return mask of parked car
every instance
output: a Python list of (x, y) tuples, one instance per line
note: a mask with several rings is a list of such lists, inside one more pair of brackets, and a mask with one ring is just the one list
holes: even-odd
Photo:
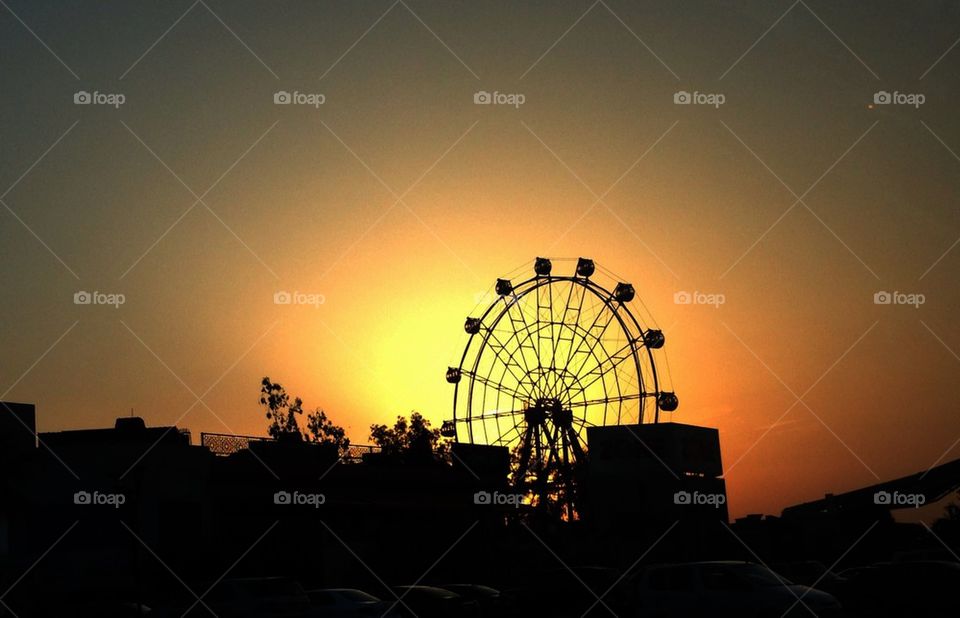
[(716, 561), (658, 565), (647, 567), (631, 577), (623, 592), (624, 612), (620, 615), (641, 617), (664, 616), (706, 616), (729, 615), (757, 617), (809, 616), (811, 611), (821, 617), (841, 615), (840, 603), (836, 598), (825, 592), (792, 583), (763, 566), (755, 563), (734, 561)]
[(481, 616), (485, 618), (499, 616), (504, 613), (504, 602), (502, 597), (500, 591), (491, 587), (477, 584), (445, 584), (438, 587), (448, 590), (457, 594), (466, 599), (471, 600), (476, 602), (479, 608)]
[[(295, 579), (284, 577), (253, 577), (228, 579), (217, 583), (202, 601), (220, 618), (301, 618), (319, 615), (312, 606), (307, 594)], [(205, 615), (205, 609), (198, 604), (193, 610), (192, 615)]]
[(960, 588), (960, 564), (948, 561), (916, 561), (903, 562), (877, 563), (864, 568), (852, 569), (844, 572), (847, 582), (839, 594), (845, 609), (850, 616), (890, 617), (899, 616), (933, 617), (957, 615), (956, 591)]
[(611, 616), (611, 610), (615, 611), (614, 601), (618, 591), (612, 589), (620, 576), (618, 570), (600, 566), (576, 566), (569, 569), (563, 568), (532, 572), (519, 586), (503, 592), (504, 600), (516, 609), (516, 613), (521, 616), (538, 615), (549, 615), (557, 618), (589, 616)]
[(907, 550), (903, 550), (895, 552), (890, 561), (893, 562), (911, 562), (934, 561), (957, 562), (957, 558), (952, 551), (944, 547), (928, 547), (926, 548), (918, 548)]
[(395, 604), (394, 609), (403, 618), (479, 618), (479, 606), (477, 602), (465, 598), (458, 594), (438, 587), (416, 585), (394, 587), (395, 592), (403, 601)]
[[(131, 618), (153, 616), (151, 608), (141, 603), (118, 601), (90, 602), (82, 601), (70, 602), (60, 599), (54, 610), (57, 618), (87, 618), (93, 616), (100, 618)], [(0, 612), (0, 616), (6, 615)]]
[[(350, 618), (379, 617), (384, 616), (391, 604), (361, 590), (347, 588), (314, 589), (307, 593), (312, 605), (319, 610), (322, 616), (334, 618)], [(396, 612), (391, 612), (387, 617), (396, 616)]]
[(876, 568), (871, 565), (864, 566), (852, 567), (843, 570), (838, 574), (847, 582), (848, 582), (870, 570)]
[(821, 562), (812, 561), (802, 561), (772, 564), (771, 569), (793, 583), (811, 587), (836, 595), (845, 583), (844, 578), (838, 574), (831, 571)]
[(24, 615), (53, 616), (60, 618), (86, 618), (92, 616), (99, 618), (133, 618), (159, 615), (154, 609), (141, 601), (134, 600), (137, 596), (117, 590), (73, 590), (68, 593), (61, 590), (61, 594), (45, 595), (36, 599), (37, 606), (31, 609), (23, 608), (12, 609), (5, 614), (4, 604), (0, 604), (0, 617)]

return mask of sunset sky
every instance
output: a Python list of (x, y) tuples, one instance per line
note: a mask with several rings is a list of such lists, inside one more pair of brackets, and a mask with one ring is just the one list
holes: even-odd
[[(62, 2), (50, 9), (22, 0), (6, 0), (0, 8), (0, 338), (0, 400), (36, 402), (40, 431), (109, 426), (132, 409), (151, 425), (176, 425), (202, 431), (265, 435), (266, 422), (257, 404), (260, 377), (268, 375), (345, 426), (354, 442), (366, 443), (369, 426), (418, 409), (437, 425), (451, 415), (452, 393), (443, 373), (462, 353), (464, 319), (498, 278), (542, 256), (590, 257), (630, 282), (666, 334), (671, 379), (681, 401), (673, 421), (719, 427), (732, 517), (767, 511), (918, 471), (960, 455), (958, 410), (960, 269), (960, 123), (955, 110), (960, 91), (960, 6), (930, 1), (880, 7), (824, 2), (426, 2), (419, 0), (344, 2)], [(78, 291), (124, 295), (122, 306), (74, 304)], [(522, 95), (522, 105), (474, 104), (477, 91)], [(274, 304), (278, 290), (323, 297), (318, 306)], [(674, 104), (679, 91), (722, 96), (722, 105)], [(277, 91), (322, 96), (323, 104), (274, 104)], [(922, 296), (923, 305), (874, 303), (880, 291)], [(724, 297), (720, 306), (674, 303), (683, 291)], [(122, 105), (73, 103), (79, 91), (93, 93)], [(900, 99), (874, 105), (876, 92), (898, 93)]]

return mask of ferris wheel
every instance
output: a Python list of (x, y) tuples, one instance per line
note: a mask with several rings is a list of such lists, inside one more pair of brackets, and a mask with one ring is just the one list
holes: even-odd
[(551, 259), (536, 258), (532, 276), (516, 284), (506, 278), (496, 280), (495, 296), (479, 313), (466, 319), (464, 326), (468, 339), (458, 366), (447, 368), (446, 381), (455, 385), (453, 419), (444, 423), (443, 433), (461, 442), (508, 447), (511, 454), (511, 482), (537, 506), (560, 505), (573, 517), (578, 471), (586, 459), (586, 428), (660, 421), (661, 412), (673, 412), (679, 404), (674, 391), (662, 389), (662, 378), (656, 360), (665, 342), (663, 331), (644, 325), (630, 307), (636, 297), (633, 285), (620, 281), (607, 287), (595, 280), (597, 267), (591, 259), (579, 258), (569, 274), (555, 273)]

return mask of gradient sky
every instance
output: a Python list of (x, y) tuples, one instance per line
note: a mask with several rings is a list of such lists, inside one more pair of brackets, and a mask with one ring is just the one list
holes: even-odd
[[(703, 2), (342, 2), (7, 2), (0, 12), (0, 290), (0, 399), (36, 402), (40, 431), (105, 426), (132, 408), (150, 424), (262, 435), (266, 425), (257, 403), (259, 377), (266, 374), (346, 426), (354, 442), (366, 442), (368, 425), (417, 409), (438, 424), (451, 414), (452, 393), (442, 374), (461, 352), (463, 319), (495, 279), (538, 256), (588, 256), (630, 281), (666, 334), (672, 381), (682, 403), (673, 420), (719, 427), (732, 516), (765, 511), (925, 469), (942, 458), (960, 457), (956, 388), (960, 374), (957, 269), (960, 265), (960, 123), (957, 118), (960, 10), (955, 3)], [(73, 304), (78, 289), (126, 295), (120, 308)], [(274, 105), (277, 90), (325, 94), (321, 107)], [(524, 94), (522, 107), (474, 105), (477, 90)], [(924, 94), (923, 106), (870, 105), (880, 90)], [(673, 104), (678, 90), (724, 94), (722, 107)], [(925, 294), (922, 307), (873, 304), (880, 290)], [(121, 108), (72, 103), (78, 90), (125, 95)], [(322, 294), (322, 307), (275, 305), (277, 290)], [(676, 291), (724, 294), (721, 307), (674, 304)]]

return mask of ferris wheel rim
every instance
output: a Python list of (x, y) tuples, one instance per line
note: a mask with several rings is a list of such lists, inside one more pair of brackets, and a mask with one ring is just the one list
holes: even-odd
[[(570, 283), (570, 292), (564, 308), (564, 315), (562, 322), (567, 328), (571, 327), (566, 322), (566, 314), (570, 309), (570, 302), (577, 284), (583, 288), (577, 313), (578, 317), (582, 314), (584, 300), (588, 290), (611, 316), (604, 328), (608, 328), (615, 317), (621, 329), (629, 335), (629, 329), (617, 311), (622, 307), (612, 303), (613, 295), (609, 290), (585, 277), (567, 276), (536, 276), (525, 280), (512, 287), (509, 294), (501, 295), (502, 303), (496, 301), (491, 304), (478, 321), (481, 325), (493, 310), (498, 310), (493, 321), (484, 330), (476, 350), (472, 370), (469, 372), (472, 376), (467, 397), (467, 410), (463, 418), (467, 423), (468, 440), (473, 443), (477, 441), (474, 435), (474, 425), (476, 421), (483, 421), (485, 415), (476, 416), (472, 414), (474, 390), (476, 386), (479, 364), (486, 349), (491, 348), (490, 339), (499, 324), (508, 316), (514, 326), (511, 336), (507, 338), (508, 343), (511, 338), (516, 340), (517, 346), (510, 358), (522, 349), (523, 343), (533, 336), (521, 303), (532, 293), (537, 293), (542, 287), (564, 282)], [(629, 337), (630, 355), (634, 360), (634, 365), (638, 378), (638, 382), (642, 384), (642, 376), (635, 346), (638, 337)], [(493, 442), (499, 441), (522, 423), (509, 426), (504, 431), (498, 419), (495, 420), (497, 438)], [(518, 312), (525, 328), (525, 336), (522, 342), (519, 337), (520, 333), (516, 327), (516, 320), (511, 312), (514, 307), (519, 307)], [(598, 311), (591, 326), (585, 330), (577, 346), (577, 352), (586, 340), (586, 337), (599, 320), (602, 311)], [(497, 393), (497, 400), (507, 390), (515, 390), (500, 388), (501, 384), (486, 384), (484, 380), (478, 380), (488, 387), (492, 387)], [(489, 426), (483, 423), (484, 443), (490, 443)], [(464, 351), (464, 360), (470, 351), (471, 339)], [(596, 343), (590, 349), (590, 353), (596, 357)], [(526, 364), (525, 356), (521, 355), (528, 374), (531, 370)], [(534, 393), (527, 392), (529, 400), (535, 399)], [(539, 297), (537, 297), (538, 308), (537, 325), (540, 321), (539, 314)], [(614, 373), (619, 393), (619, 376)], [(506, 374), (506, 368), (501, 374), (501, 380)], [(456, 424), (456, 400), (454, 412)], [(575, 325), (582, 328), (578, 321)], [(638, 329), (638, 334), (642, 333), (642, 329)], [(461, 360), (461, 372), (464, 364)], [(506, 393), (512, 397), (514, 393)], [(565, 364), (569, 365), (571, 359)], [(500, 354), (496, 352), (498, 359)], [(629, 311), (628, 307), (623, 310)], [(523, 400), (522, 396), (517, 399)]]
[[(519, 303), (530, 294), (544, 287), (566, 282), (570, 284), (570, 296), (577, 285), (583, 288), (583, 294), (590, 292), (602, 305), (590, 327), (584, 330), (588, 335), (595, 326), (604, 310), (610, 313), (610, 318), (604, 328), (604, 332), (615, 319), (621, 331), (627, 335), (627, 343), (623, 348), (630, 347), (630, 353), (623, 360), (630, 358), (637, 377), (637, 395), (632, 398), (640, 402), (638, 413), (638, 422), (644, 422), (644, 401), (648, 398), (654, 398), (654, 423), (659, 420), (659, 404), (660, 382), (653, 351), (644, 340), (644, 335), (649, 329), (643, 327), (627, 303), (615, 299), (614, 292), (587, 277), (572, 275), (534, 275), (512, 287), (510, 293), (490, 303), (476, 321), (483, 326), (476, 332), (471, 333), (460, 359), (458, 370), (471, 379), (466, 400), (466, 413), (459, 404), (461, 383), (455, 383), (453, 413), (454, 439), (461, 442), (459, 425), (465, 424), (466, 440), (475, 444), (474, 423), (488, 419), (487, 415), (473, 416), (471, 412), (474, 389), (478, 381), (484, 383), (488, 376), (481, 377), (477, 369), (484, 352), (489, 347), (500, 358), (499, 354), (489, 342), (492, 336), (501, 349), (507, 348), (495, 335), (495, 329), (516, 305), (523, 318), (527, 341), (533, 336)], [(639, 347), (646, 350), (650, 384), (646, 384), (641, 362)], [(465, 364), (478, 336), (473, 367), (468, 370)], [(513, 339), (517, 340), (518, 348), (513, 351), (514, 356), (522, 345), (517, 329), (513, 329), (513, 333), (505, 339), (509, 342)], [(497, 442), (510, 433), (511, 428), (501, 431), (497, 421)], [(576, 321), (573, 326), (562, 321), (561, 325), (575, 331), (583, 326)], [(620, 400), (621, 406), (626, 396), (603, 398), (603, 401)], [(495, 313), (495, 320), (487, 326), (485, 322), (491, 313)], [(502, 384), (494, 386), (487, 384), (502, 394)], [(601, 336), (595, 336), (594, 348), (601, 342)], [(586, 335), (580, 334), (580, 346), (586, 339)], [(514, 374), (519, 387), (523, 381)], [(576, 407), (586, 407), (589, 403), (579, 403)], [(484, 443), (490, 443), (489, 436), (485, 434)], [(564, 307), (565, 314), (569, 309), (569, 300)], [(602, 364), (598, 358), (597, 367), (591, 371), (599, 369)], [(551, 318), (550, 326), (556, 326), (557, 322)], [(587, 364), (586, 358), (580, 367), (581, 371)], [(607, 372), (601, 372), (597, 379), (601, 379)], [(614, 371), (614, 378), (619, 381), (619, 375)], [(511, 389), (517, 394), (524, 395), (516, 389)], [(617, 383), (618, 393), (623, 392)], [(527, 397), (532, 398), (533, 393), (527, 393)], [(650, 386), (654, 387), (652, 391), (646, 390)], [(580, 391), (585, 392), (588, 385)]]

